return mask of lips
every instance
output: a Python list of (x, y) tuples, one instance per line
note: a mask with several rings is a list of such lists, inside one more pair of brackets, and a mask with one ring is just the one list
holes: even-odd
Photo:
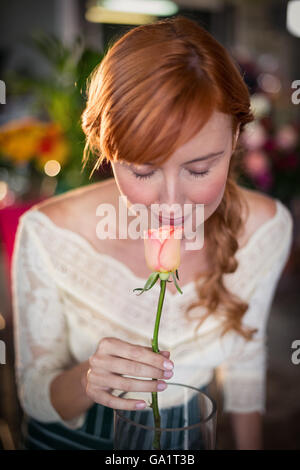
[(174, 218), (170, 217), (162, 217), (160, 214), (159, 217), (159, 221), (164, 224), (167, 224), (175, 226), (177, 225), (181, 225), (184, 223), (185, 217)]

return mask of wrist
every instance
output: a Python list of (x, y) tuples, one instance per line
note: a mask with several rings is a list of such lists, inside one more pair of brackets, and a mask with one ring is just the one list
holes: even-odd
[(86, 394), (87, 380), (87, 373), (90, 367), (89, 362), (90, 361), (86, 361), (82, 363), (82, 367), (80, 380), (81, 384), (84, 394)]

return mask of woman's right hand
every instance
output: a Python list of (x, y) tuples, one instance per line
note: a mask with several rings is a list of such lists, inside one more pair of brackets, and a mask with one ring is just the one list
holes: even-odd
[[(114, 337), (105, 337), (100, 340), (96, 351), (88, 360), (90, 367), (86, 375), (86, 394), (94, 401), (105, 406), (116, 409), (129, 410), (142, 409), (136, 408), (136, 404), (141, 403), (141, 400), (119, 398), (110, 393), (114, 390), (126, 391), (153, 392), (162, 391), (157, 388), (160, 383), (165, 383), (165, 389), (167, 385), (163, 380), (141, 380), (133, 378), (123, 377), (122, 374), (132, 376), (159, 379), (168, 379), (172, 377), (173, 363), (168, 360), (169, 352), (166, 351), (158, 353), (153, 352), (152, 348), (130, 343)], [(171, 364), (171, 368), (166, 367), (167, 363)]]

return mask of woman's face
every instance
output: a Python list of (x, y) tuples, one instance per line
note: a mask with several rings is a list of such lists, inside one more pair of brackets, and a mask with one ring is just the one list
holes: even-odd
[[(167, 161), (158, 167), (154, 167), (151, 162), (143, 164), (130, 164), (126, 162), (111, 162), (116, 182), (121, 194), (126, 196), (129, 209), (132, 204), (142, 204), (146, 206), (148, 211), (158, 215), (159, 210), (151, 208), (153, 204), (164, 204), (161, 213), (162, 217), (175, 217), (184, 215), (184, 204), (188, 204), (186, 213), (193, 216), (192, 230), (197, 228), (195, 214), (196, 204), (202, 204), (204, 208), (204, 221), (208, 219), (217, 208), (221, 201), (224, 193), (228, 172), (230, 160), (233, 151), (232, 142), (232, 131), (231, 116), (215, 111), (199, 133), (175, 152)], [(161, 220), (162, 224), (169, 223), (165, 220)], [(178, 221), (181, 226), (183, 221)]]

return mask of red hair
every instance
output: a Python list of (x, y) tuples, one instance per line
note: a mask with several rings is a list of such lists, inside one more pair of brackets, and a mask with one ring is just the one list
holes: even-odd
[[(216, 110), (231, 116), (233, 142), (238, 125), (241, 133), (246, 124), (254, 119), (250, 107), (250, 95), (237, 64), (224, 47), (203, 28), (193, 21), (182, 16), (177, 16), (137, 27), (130, 30), (109, 47), (103, 59), (88, 79), (86, 107), (82, 115), (82, 127), (87, 139), (83, 157), (83, 169), (88, 162), (90, 150), (97, 158), (92, 174), (104, 160), (111, 161), (123, 160), (136, 163), (155, 162), (160, 164), (167, 160), (174, 152), (197, 134)], [(223, 199), (216, 210), (205, 223), (209, 234), (209, 248), (214, 270), (198, 275), (196, 281), (200, 299), (194, 304), (189, 306), (187, 311), (202, 304), (207, 310), (197, 327), (211, 314), (216, 314), (220, 305), (225, 311), (223, 335), (232, 328), (249, 340), (256, 330), (245, 330), (240, 322), (249, 305), (228, 291), (223, 282), (223, 274), (235, 271), (238, 264), (234, 256), (238, 248), (237, 236), (243, 225), (241, 215), (244, 204), (237, 183), (238, 152), (233, 152)]]

